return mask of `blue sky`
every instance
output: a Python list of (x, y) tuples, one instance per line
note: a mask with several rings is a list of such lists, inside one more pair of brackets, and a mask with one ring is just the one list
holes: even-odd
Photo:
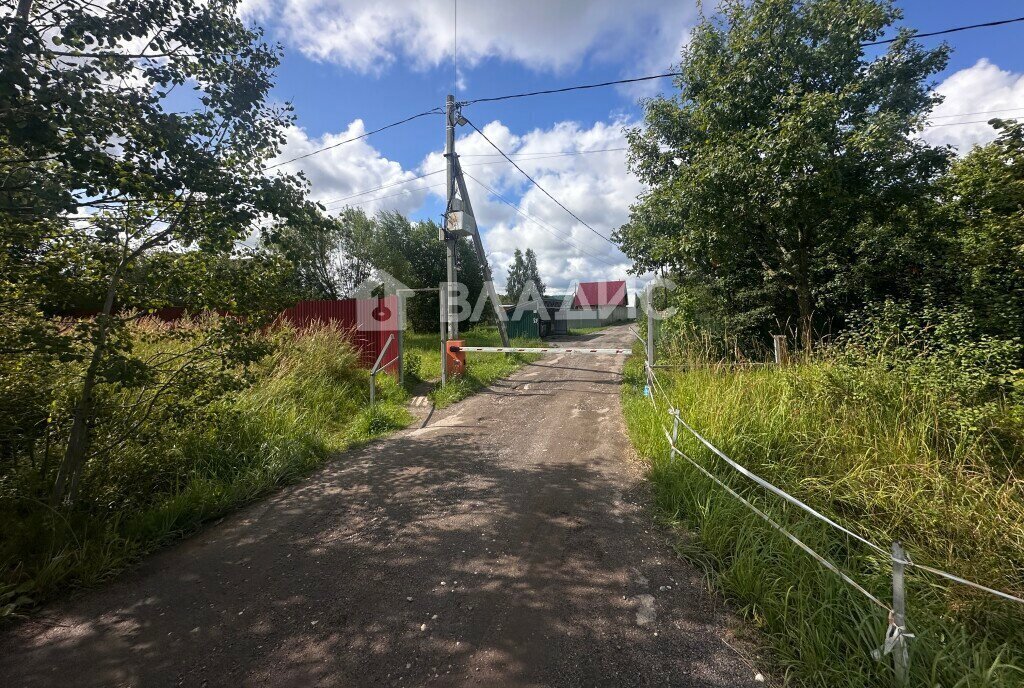
[[(453, 0), (426, 0), (383, 3), (376, 0), (243, 0), (243, 13), (286, 47), (273, 97), (293, 103), (298, 123), (281, 158), (285, 159), (439, 105), (456, 84), (452, 58)], [(458, 98), (465, 99), (657, 73), (669, 69), (696, 16), (693, 0), (561, 0), (476, 0), (460, 0), (458, 7)], [(609, 234), (628, 217), (628, 206), (642, 187), (629, 174), (621, 150), (553, 158), (554, 153), (622, 147), (622, 128), (640, 120), (639, 98), (671, 86), (668, 80), (639, 86), (610, 88), (472, 106), (465, 114), (511, 154), (554, 195), (603, 234)], [(487, 143), (463, 128), (458, 148), (469, 173), (500, 193), (530, 220), (471, 182), (470, 189), (497, 282), (501, 283), (514, 247), (537, 249), (543, 279), (557, 289), (578, 280), (624, 277), (630, 264), (621, 254), (527, 184), (509, 164), (498, 163)], [(436, 216), (442, 211), (443, 174), (411, 181), (413, 177), (442, 168), (443, 118), (433, 115), (289, 165), (288, 170), (303, 169), (312, 182), (313, 195), (333, 210), (355, 202), (369, 212), (391, 207), (417, 218)], [(944, 38), (955, 48), (948, 68), (936, 81), (948, 101), (936, 111), (936, 125), (987, 118), (952, 114), (1024, 106), (1024, 23), (953, 34)], [(903, 0), (904, 23), (923, 32), (1022, 15), (1020, 0), (988, 0), (970, 3), (952, 0)], [(934, 143), (955, 145), (962, 150), (989, 137), (986, 124), (935, 127), (924, 135)], [(352, 196), (384, 185), (389, 188)], [(929, 46), (943, 39), (925, 39)]]

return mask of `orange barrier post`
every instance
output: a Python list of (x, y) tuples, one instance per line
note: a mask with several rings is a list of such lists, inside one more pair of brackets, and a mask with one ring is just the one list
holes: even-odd
[(463, 344), (462, 340), (449, 340), (447, 343), (447, 349), (445, 358), (447, 373), (449, 377), (463, 375), (465, 371), (466, 359), (465, 353), (459, 350)]

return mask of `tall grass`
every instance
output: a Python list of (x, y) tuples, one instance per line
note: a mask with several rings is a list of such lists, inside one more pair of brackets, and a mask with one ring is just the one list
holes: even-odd
[[(837, 359), (825, 358), (798, 366), (749, 370), (701, 369), (659, 376), (682, 416), (727, 455), (882, 547), (898, 539), (914, 560), (1024, 596), (1024, 483), (1018, 477), (1024, 449), (1024, 416), (1019, 405), (1005, 400), (968, 420), (950, 414), (947, 392), (876, 361), (852, 367)], [(815, 686), (890, 686), (894, 679), (891, 658), (874, 661), (870, 652), (882, 644), (887, 614), (826, 570), (682, 459), (670, 460), (662, 426), (670, 421), (641, 394), (645, 379), (638, 363), (628, 365), (624, 401), (629, 432), (640, 453), (648, 458), (660, 512), (667, 523), (679, 528), (678, 550), (707, 569), (709, 579), (764, 631), (774, 647), (779, 673), (793, 684)], [(908, 584), (908, 625), (916, 637), (910, 645), (913, 686), (1024, 686), (1024, 607), (911, 569)], [(680, 448), (776, 518), (883, 600), (892, 598), (889, 561), (747, 482), (681, 428)]]
[[(249, 371), (248, 385), (182, 417), (176, 416), (174, 397), (162, 398), (149, 421), (109, 454), (90, 460), (83, 481), (83, 496), (75, 508), (54, 511), (41, 499), (31, 470), (3, 476), (0, 506), (0, 617), (45, 600), (70, 587), (94, 584), (112, 575), (138, 556), (198, 528), (202, 524), (308, 473), (338, 451), (403, 426), (409, 419), (404, 407), (406, 395), (389, 375), (378, 376), (378, 405), (368, 406), (368, 374), (342, 332), (325, 328), (299, 334), (286, 329), (273, 334), (275, 350)], [(133, 394), (108, 389), (103, 407), (110, 416), (132, 411)], [(167, 338), (139, 337), (139, 354), (176, 352), (177, 343)], [(112, 424), (117, 418), (105, 417), (100, 421)]]

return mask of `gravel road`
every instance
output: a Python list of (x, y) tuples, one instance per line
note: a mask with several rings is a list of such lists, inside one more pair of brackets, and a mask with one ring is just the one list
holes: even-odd
[[(157, 554), (113, 582), (48, 609), (35, 620), (9, 628), (0, 639), (0, 686), (759, 686), (749, 648), (734, 637), (740, 623), (705, 589), (701, 576), (669, 551), (664, 534), (653, 527), (640, 465), (633, 460), (620, 409), (621, 356), (549, 355), (479, 394), (431, 416), (426, 427), (411, 429), (344, 455), (308, 479), (240, 511), (182, 543)], [(623, 326), (584, 338), (590, 346), (630, 346), (631, 336)]]

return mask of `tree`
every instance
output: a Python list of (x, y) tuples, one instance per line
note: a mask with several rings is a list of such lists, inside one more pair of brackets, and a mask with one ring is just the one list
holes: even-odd
[[(860, 45), (877, 39), (901, 14), (888, 0), (723, 0), (718, 19), (702, 19), (682, 55), (677, 96), (652, 99), (645, 104), (645, 125), (628, 132), (631, 167), (650, 188), (632, 209), (629, 222), (616, 233), (619, 244), (640, 271), (665, 268), (713, 286), (740, 327), (749, 331), (796, 318), (804, 344), (810, 347), (815, 325), (832, 326), (860, 297), (847, 291), (849, 272), (863, 262), (858, 234), (908, 214), (923, 213), (932, 196), (934, 179), (946, 168), (949, 153), (914, 137), (938, 98), (925, 81), (946, 65), (947, 47), (925, 50), (904, 31), (880, 56), (870, 59)], [(890, 232), (900, 237), (902, 228), (896, 225)]]
[(360, 251), (355, 247), (368, 236), (370, 219), (360, 210), (347, 209), (339, 218), (328, 217), (316, 210), (299, 214), (263, 238), (265, 245), (284, 256), (294, 267), (295, 288), (304, 299), (338, 299), (350, 297), (354, 288), (369, 276), (369, 266), (358, 258)]
[[(99, 315), (55, 334), (64, 355), (79, 357), (83, 366), (63, 456), (54, 481), (52, 501), (74, 500), (88, 451), (97, 387), (109, 383), (146, 385), (148, 362), (132, 354), (131, 338), (124, 334), (133, 309), (149, 310), (168, 303), (160, 284), (142, 278), (155, 264), (146, 257), (171, 250), (179, 255), (164, 267), (188, 271), (198, 264), (186, 252), (233, 258), (255, 284), (265, 279), (260, 263), (238, 246), (259, 227), (272, 228), (289, 218), (299, 223), (317, 215), (299, 178), (265, 172), (264, 163), (276, 153), (290, 119), (289, 109), (266, 103), (279, 53), (239, 20), (235, 1), (131, 0), (100, 4), (83, 0), (21, 2), (18, 16), (0, 23), (0, 148), (4, 172), (14, 183), (3, 192), (5, 262), (15, 276), (0, 286), (25, 315), (3, 333), (2, 349), (44, 345), (55, 333), (39, 326), (40, 305), (67, 286), (100, 296)], [(240, 338), (245, 330), (259, 326), (259, 317), (225, 318), (209, 342), (228, 365), (243, 362), (253, 353)], [(233, 293), (216, 289), (198, 294), (197, 308), (236, 310), (243, 306)], [(181, 110), (168, 108), (171, 96)]]
[(525, 253), (524, 265), (525, 271), (526, 283), (533, 282), (537, 292), (543, 297), (546, 288), (540, 277), (537, 262), (536, 253), (529, 247)]
[(992, 120), (1000, 133), (997, 139), (986, 146), (978, 147), (956, 162), (943, 182), (944, 213), (957, 244), (957, 263), (963, 302), (973, 311), (980, 328), (985, 334), (1018, 337), (1024, 330), (1024, 124), (1001, 120)]
[(543, 296), (546, 287), (540, 277), (535, 252), (529, 247), (524, 254), (518, 247), (514, 253), (513, 261), (508, 270), (506, 285), (506, 300), (510, 303), (517, 303), (521, 297), (528, 284), (532, 281), (536, 292)]
[(518, 302), (526, 283), (526, 265), (523, 254), (520, 249), (516, 248), (514, 252), (513, 262), (509, 265), (508, 270), (506, 284), (506, 299), (507, 303), (514, 304)]

